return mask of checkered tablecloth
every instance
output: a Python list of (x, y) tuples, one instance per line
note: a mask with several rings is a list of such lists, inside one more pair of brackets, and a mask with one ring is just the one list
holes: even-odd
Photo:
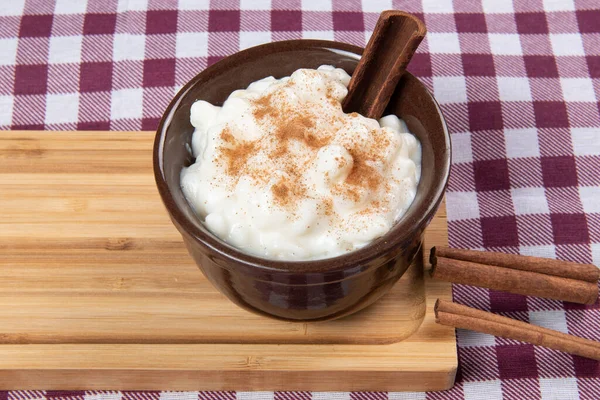
[[(0, 0), (0, 129), (95, 130), (154, 130), (163, 110), (179, 87), (208, 65), (240, 49), (270, 41), (299, 38), (333, 39), (364, 46), (381, 10), (395, 8), (413, 12), (425, 21), (429, 32), (408, 68), (433, 91), (444, 111), (453, 139), (453, 167), (447, 198), (450, 244), (456, 247), (502, 251), (600, 264), (600, 2), (596, 0), (429, 0), (415, 1), (369, 0), (361, 1), (295, 0), (168, 0)], [(598, 362), (516, 342), (458, 330), (460, 368), (456, 386), (451, 391), (434, 393), (197, 393), (3, 392), (0, 399), (96, 400), (243, 399), (600, 399), (600, 366)], [(454, 285), (454, 298), (458, 302), (600, 341), (600, 305), (584, 306)]]

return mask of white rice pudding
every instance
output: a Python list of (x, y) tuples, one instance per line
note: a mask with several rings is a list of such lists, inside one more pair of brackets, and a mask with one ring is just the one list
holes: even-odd
[(191, 108), (191, 122), (195, 129), (192, 140), (192, 147), (195, 163), (181, 172), (181, 184), (185, 197), (210, 231), (220, 238), (241, 250), (261, 257), (280, 260), (304, 260), (328, 258), (359, 249), (389, 231), (394, 223), (404, 214), (414, 198), (420, 176), (421, 146), (403, 121), (391, 114), (376, 121), (355, 113), (345, 114), (340, 104), (346, 95), (350, 77), (344, 70), (324, 65), (315, 70), (301, 69), (282, 79), (268, 77), (250, 84), (247, 89), (234, 91), (220, 108), (205, 101), (196, 101)]

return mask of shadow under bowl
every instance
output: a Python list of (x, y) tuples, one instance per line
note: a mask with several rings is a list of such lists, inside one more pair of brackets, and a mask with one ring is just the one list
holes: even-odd
[(270, 76), (277, 78), (288, 76), (299, 68), (316, 68), (326, 63), (353, 73), (363, 49), (349, 44), (316, 40), (293, 40), (266, 44), (239, 52), (220, 61), (200, 73), (184, 86), (167, 108), (157, 130), (153, 154), (154, 173), (160, 195), (174, 224), (181, 234), (189, 252), (208, 280), (233, 302), (250, 311), (279, 319), (310, 321), (338, 318), (355, 312), (371, 304), (388, 291), (406, 271), (420, 247), (423, 234), (443, 198), (450, 170), (450, 138), (440, 108), (423, 84), (409, 72), (403, 76), (384, 115), (394, 114), (403, 119), (422, 145), (422, 172), (415, 199), (405, 214), (388, 233), (360, 249), (334, 258), (306, 261), (282, 261), (265, 259), (242, 252), (217, 237), (206, 228), (185, 199), (180, 186), (181, 169), (195, 162), (190, 150), (194, 128), (190, 122), (190, 107), (198, 99), (220, 106), (234, 90), (246, 88), (251, 82)]

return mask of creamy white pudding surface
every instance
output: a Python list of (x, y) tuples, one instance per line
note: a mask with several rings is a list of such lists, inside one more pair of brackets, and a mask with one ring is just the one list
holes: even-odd
[(181, 184), (185, 197), (210, 230), (218, 237), (245, 252), (266, 258), (282, 260), (306, 260), (332, 257), (360, 248), (389, 231), (395, 221), (403, 215), (414, 199), (420, 175), (421, 155), (420, 143), (408, 130), (404, 122), (392, 114), (375, 121), (354, 113), (345, 115), (340, 104), (346, 95), (350, 77), (344, 70), (322, 65), (317, 70), (301, 69), (282, 79), (268, 77), (250, 84), (247, 89), (234, 91), (220, 108), (204, 101), (196, 101), (191, 108), (191, 122), (195, 129), (192, 141), (192, 150), (197, 162), (182, 171)]

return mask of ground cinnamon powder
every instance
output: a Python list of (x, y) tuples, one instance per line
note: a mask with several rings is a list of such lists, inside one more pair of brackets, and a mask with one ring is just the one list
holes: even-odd
[(220, 149), (227, 166), (227, 174), (234, 176), (238, 176), (246, 164), (248, 160), (256, 150), (256, 143), (252, 142), (238, 142), (232, 134), (230, 128), (226, 127), (221, 134), (221, 139), (230, 146), (224, 146)]
[[(284, 177), (271, 187), (272, 196), (278, 205), (291, 208), (304, 198), (313, 196), (302, 183), (300, 179), (308, 168), (312, 166), (320, 148), (333, 142), (334, 126), (343, 125), (342, 118), (333, 115), (324, 127), (317, 127), (316, 120), (319, 116), (319, 109), (313, 105), (290, 103), (282, 92), (275, 91), (251, 101), (253, 106), (252, 113), (260, 127), (271, 133), (254, 142), (238, 141), (227, 126), (221, 134), (220, 153), (226, 165), (227, 174), (231, 176), (237, 181), (242, 175), (246, 175), (257, 181), (266, 183), (274, 171), (274, 167), (285, 172), (289, 178)], [(364, 141), (354, 140), (343, 144), (353, 157), (353, 166), (347, 178), (332, 188), (332, 192), (355, 202), (359, 201), (364, 190), (373, 191), (380, 189), (382, 177), (378, 169), (368, 164), (380, 159), (383, 152), (390, 143), (384, 132), (374, 130), (366, 146)], [(321, 198), (322, 212), (329, 216), (334, 214), (334, 206), (331, 198)], [(248, 161), (261, 150), (271, 149), (267, 156), (271, 162), (264, 165), (255, 159)], [(339, 101), (333, 97), (333, 89), (329, 87), (323, 100), (339, 106)], [(359, 114), (351, 113), (350, 118), (363, 118)], [(341, 168), (345, 160), (336, 158)], [(292, 143), (298, 143), (303, 150), (299, 153), (297, 145)]]

